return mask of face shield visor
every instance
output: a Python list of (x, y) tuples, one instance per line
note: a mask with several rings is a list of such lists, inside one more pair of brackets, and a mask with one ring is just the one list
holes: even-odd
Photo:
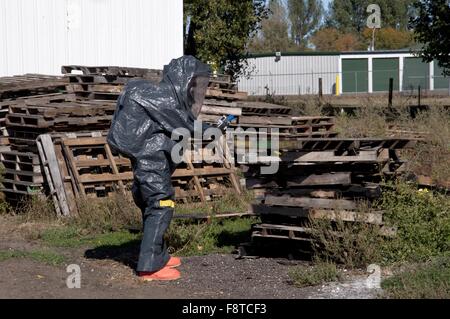
[(191, 110), (195, 118), (197, 118), (201, 111), (205, 97), (206, 92), (210, 81), (209, 76), (196, 76), (190, 81), (189, 86), (189, 94), (193, 101)]

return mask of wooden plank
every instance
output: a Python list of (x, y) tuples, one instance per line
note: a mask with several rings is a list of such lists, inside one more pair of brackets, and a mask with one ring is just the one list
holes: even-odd
[(65, 192), (63, 183), (60, 172), (59, 167), (54, 148), (53, 142), (49, 134), (39, 135), (38, 144), (37, 144), (41, 160), (44, 165), (46, 174), (48, 180), (56, 195), (57, 199), (58, 205), (54, 205), (59, 207), (60, 213), (64, 216), (70, 215), (70, 211)]
[(89, 183), (108, 182), (116, 182), (120, 181), (133, 180), (133, 173), (131, 172), (124, 172), (126, 173), (111, 174), (107, 173), (99, 174), (83, 174), (79, 176), (79, 180), (81, 184)]
[(63, 139), (64, 146), (65, 145), (69, 147), (78, 146), (100, 146), (104, 145), (106, 141), (106, 137), (86, 137), (82, 138), (73, 138)]
[(227, 175), (234, 172), (234, 170), (226, 168), (203, 168), (187, 169), (177, 168), (173, 174), (172, 177), (183, 177), (204, 176), (225, 175)]
[(356, 222), (378, 225), (383, 225), (383, 212), (379, 211), (362, 212), (346, 210), (326, 209), (307, 209), (299, 207), (273, 207), (260, 204), (251, 206), (254, 214), (261, 215), (274, 215), (296, 217), (302, 218), (325, 219), (333, 221)]
[(334, 185), (351, 185), (351, 172), (341, 172), (339, 173), (333, 173), (316, 175), (316, 174), (305, 176), (297, 176), (290, 178), (287, 182), (287, 187), (300, 186), (318, 186), (325, 185), (329, 186)]
[(203, 105), (201, 110), (201, 114), (212, 114), (221, 116), (222, 115), (228, 115), (241, 116), (242, 114), (242, 110), (241, 108), (231, 107), (215, 106), (209, 105)]
[(231, 154), (225, 135), (222, 135), (218, 141), (219, 151), (223, 156), (223, 160), (225, 168), (229, 169), (233, 172), (230, 173), (230, 178), (235, 191), (237, 194), (241, 194), (241, 185), (235, 173), (234, 164), (234, 159), (231, 158)]
[(274, 125), (292, 125), (292, 118), (290, 117), (274, 117), (264, 116), (266, 117), (258, 116), (241, 116), (239, 119), (239, 124), (253, 124)]
[(357, 204), (353, 201), (348, 200), (332, 199), (322, 199), (305, 197), (275, 196), (268, 195), (265, 199), (265, 204), (271, 206), (301, 207), (310, 208), (321, 208), (336, 209), (353, 210), (357, 209)]
[(84, 196), (86, 196), (84, 186), (80, 179), (80, 174), (79, 176), (78, 170), (74, 163), (75, 161), (74, 157), (70, 148), (66, 145), (65, 144), (66, 139), (63, 139), (61, 145), (62, 150), (69, 168), (69, 172), (71, 172), (72, 177), (77, 190), (79, 192)]
[[(116, 164), (114, 157), (108, 144), (105, 142), (104, 146), (108, 160), (110, 161), (110, 165), (114, 174), (116, 175), (120, 175), (119, 171)], [(121, 190), (124, 195), (126, 193), (125, 188), (123, 183), (122, 180), (119, 180), (118, 182), (120, 190)]]
[[(202, 202), (206, 202), (206, 198), (203, 192), (203, 189), (198, 178), (195, 174), (193, 178), (195, 186), (196, 187), (199, 194), (199, 196)], [(194, 173), (194, 171), (197, 173), (195, 170), (193, 165), (191, 161), (191, 156), (185, 153), (184, 156), (185, 161), (188, 167), (188, 172), (191, 171), (191, 173)], [(173, 172), (176, 173), (178, 172)]]
[(378, 151), (362, 151), (357, 155), (344, 155), (340, 156), (336, 155), (334, 151), (311, 152), (305, 153), (282, 153), (281, 160), (285, 162), (307, 163), (332, 162), (370, 162), (368, 163), (378, 162)]
[(205, 98), (204, 102), (203, 103), (204, 105), (215, 106), (219, 106), (229, 108), (240, 108), (236, 102), (227, 101), (209, 98)]
[(79, 196), (78, 188), (77, 187), (76, 182), (70, 173), (70, 168), (67, 163), (63, 153), (62, 146), (60, 142), (56, 142), (56, 144), (54, 139), (54, 147), (57, 160), (59, 166), (67, 200), (69, 206), (70, 212), (74, 213), (77, 212), (78, 207), (77, 206), (77, 200), (76, 200)]
[(220, 90), (209, 88), (208, 87), (206, 94), (206, 96), (211, 97), (227, 99), (236, 100), (244, 100), (248, 98), (248, 92), (244, 92), (226, 93)]
[[(97, 159), (84, 159), (82, 160), (76, 159), (75, 162), (76, 167), (81, 168), (85, 168), (98, 166), (99, 167), (108, 166), (110, 165), (110, 161), (106, 159), (101, 159), (103, 160)], [(129, 159), (125, 158), (116, 158), (115, 156), (114, 160), (117, 166), (124, 166), (131, 167), (131, 163)]]

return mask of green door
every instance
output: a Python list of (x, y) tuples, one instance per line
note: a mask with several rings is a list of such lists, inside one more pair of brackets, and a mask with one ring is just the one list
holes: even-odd
[(407, 91), (410, 90), (417, 90), (419, 85), (421, 86), (421, 89), (429, 89), (429, 64), (424, 62), (423, 62), (421, 58), (405, 58), (404, 61), (403, 84), (403, 90)]
[(443, 72), (443, 68), (439, 67), (437, 61), (434, 61), (434, 89), (448, 89), (450, 84), (450, 77), (444, 77)]
[(342, 89), (344, 93), (368, 92), (368, 59), (342, 59), (342, 79), (343, 87)]
[(399, 58), (373, 58), (373, 92), (385, 91), (389, 91), (389, 79), (393, 77), (394, 83), (394, 90), (398, 91), (399, 87)]

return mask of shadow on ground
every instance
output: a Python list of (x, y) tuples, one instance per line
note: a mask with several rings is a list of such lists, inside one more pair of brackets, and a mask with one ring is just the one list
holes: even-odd
[[(234, 247), (235, 250), (229, 252), (236, 253), (238, 258), (252, 257), (281, 258), (291, 260), (311, 260), (311, 250), (310, 243), (301, 242), (297, 243), (286, 240), (266, 240), (262, 239), (251, 241), (251, 231), (230, 232), (225, 230), (218, 234), (215, 240), (215, 245), (219, 250), (224, 247)], [(106, 245), (97, 247), (93, 249), (86, 250), (84, 256), (89, 259), (106, 260), (113, 260), (134, 269), (136, 269), (140, 245), (140, 240), (133, 240), (123, 244), (117, 245)], [(179, 242), (179, 238), (173, 238), (166, 244), (176, 250), (180, 249), (187, 244)], [(213, 249), (210, 253), (217, 253)], [(196, 245), (196, 243), (191, 244)]]
[(139, 252), (140, 240), (133, 240), (126, 243), (119, 245), (107, 245), (101, 246), (91, 249), (85, 251), (84, 257), (88, 259), (107, 260), (113, 260), (121, 263), (133, 269), (135, 269), (137, 265), (137, 260)]

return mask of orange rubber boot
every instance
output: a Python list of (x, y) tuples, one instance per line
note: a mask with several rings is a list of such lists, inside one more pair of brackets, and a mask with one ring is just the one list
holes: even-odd
[(168, 262), (165, 267), (173, 268), (177, 267), (181, 265), (181, 259), (178, 257), (173, 257), (171, 256)]
[(179, 271), (175, 269), (170, 268), (166, 266), (167, 267), (165, 267), (158, 271), (152, 272), (140, 272), (139, 271), (138, 276), (145, 281), (154, 281), (152, 280), (166, 281), (175, 280), (179, 279), (181, 275)]

